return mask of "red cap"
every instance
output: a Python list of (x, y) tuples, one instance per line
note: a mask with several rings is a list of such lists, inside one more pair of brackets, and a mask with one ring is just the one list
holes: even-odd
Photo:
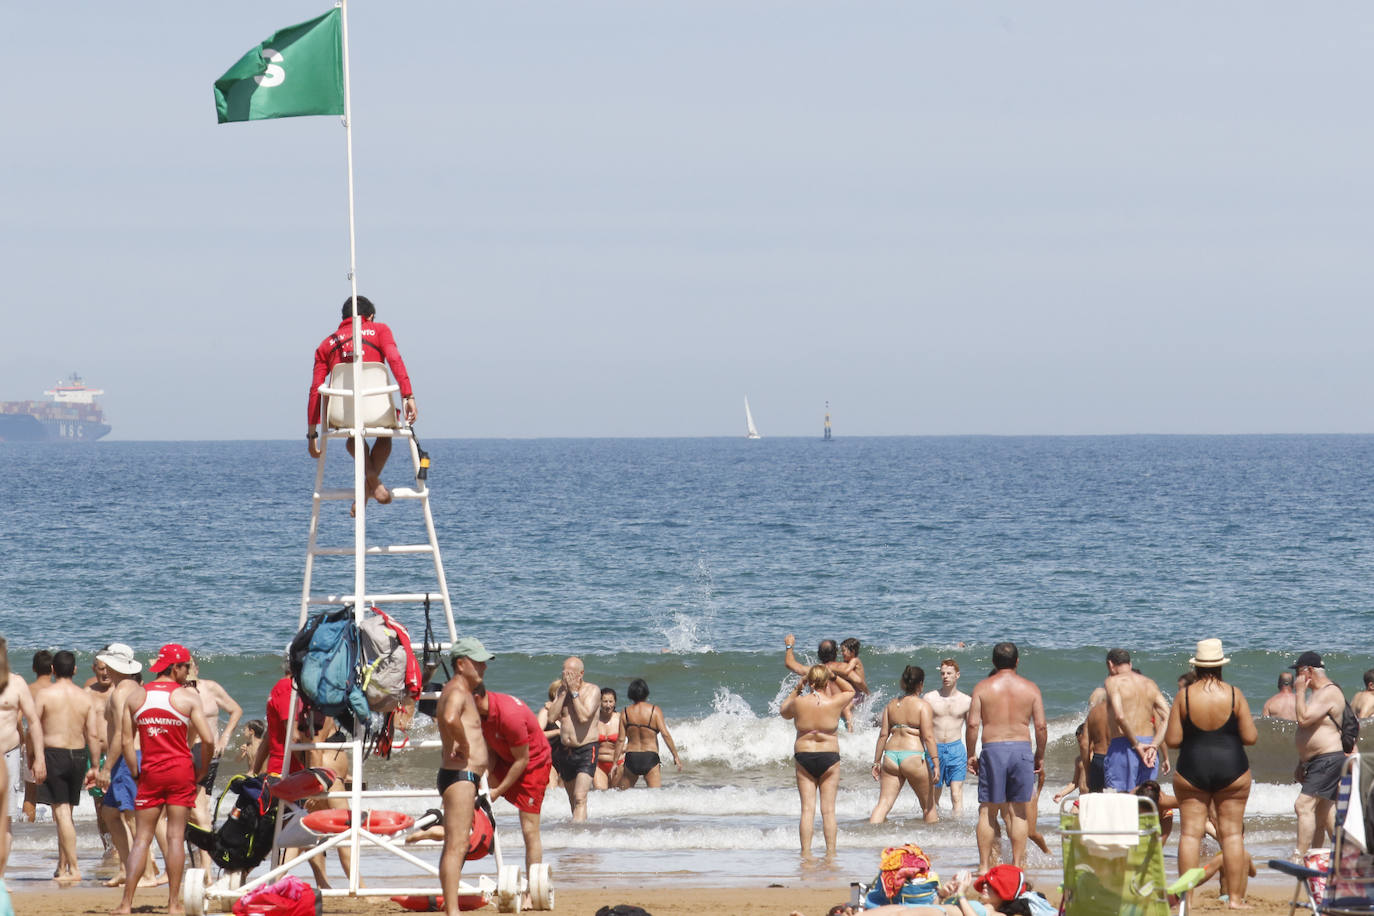
[(1014, 900), (1027, 890), (1024, 874), (1021, 869), (1010, 865), (997, 865), (974, 881), (974, 888), (980, 892), (989, 886), (995, 894), (1003, 900)]
[(191, 662), (191, 655), (188, 649), (178, 644), (167, 644), (161, 647), (159, 655), (149, 666), (151, 673), (160, 674), (173, 665)]

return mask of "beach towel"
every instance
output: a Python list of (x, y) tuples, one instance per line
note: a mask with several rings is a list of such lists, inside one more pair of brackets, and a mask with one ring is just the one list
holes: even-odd
[(1092, 793), (1079, 799), (1079, 824), (1083, 834), (1081, 841), (1087, 851), (1094, 855), (1109, 857), (1123, 856), (1140, 843), (1139, 798), (1133, 794), (1119, 793)]
[(317, 890), (295, 876), (288, 876), (273, 884), (247, 893), (234, 902), (233, 913), (237, 916), (322, 916), (322, 897)]

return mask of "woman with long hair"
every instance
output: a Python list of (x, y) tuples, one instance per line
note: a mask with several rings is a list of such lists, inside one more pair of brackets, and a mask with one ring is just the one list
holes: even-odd
[(881, 727), (874, 751), (873, 776), (880, 783), (880, 796), (870, 816), (869, 823), (883, 823), (896, 801), (904, 784), (910, 785), (918, 800), (926, 823), (934, 823), (938, 821), (932, 790), (939, 780), (939, 763), (937, 747), (934, 737), (933, 714), (930, 704), (921, 697), (925, 672), (918, 666), (909, 665), (904, 670), (899, 682), (903, 695), (890, 701), (884, 709), (881, 720)]
[(1189, 660), (1198, 679), (1180, 692), (1172, 707), (1165, 737), (1166, 745), (1178, 749), (1173, 784), (1181, 815), (1178, 863), (1180, 875), (1199, 865), (1201, 838), (1211, 809), (1215, 812), (1230, 908), (1242, 908), (1249, 873), (1243, 841), (1243, 818), (1252, 778), (1245, 747), (1255, 743), (1258, 736), (1246, 699), (1238, 689), (1223, 682), (1222, 667), (1231, 660), (1224, 656), (1221, 639), (1199, 640), (1195, 656)]
[(819, 796), (827, 856), (836, 852), (837, 828), (835, 804), (839, 780), (839, 753), (838, 730), (840, 719), (854, 695), (853, 687), (844, 678), (837, 678), (826, 665), (814, 665), (781, 704), (780, 714), (783, 718), (794, 722), (796, 733), (794, 748), (795, 772), (801, 807), (799, 827), (801, 850), (804, 856), (810, 855), (817, 796)]

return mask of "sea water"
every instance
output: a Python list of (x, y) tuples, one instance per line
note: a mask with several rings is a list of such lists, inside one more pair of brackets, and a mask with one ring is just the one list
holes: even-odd
[[(868, 879), (883, 845), (912, 841), (937, 850), (937, 866), (946, 873), (975, 864), (971, 781), (965, 814), (924, 825), (908, 791), (884, 826), (866, 823), (877, 789), (868, 771), (878, 730), (872, 723), (905, 664), (923, 665), (934, 688), (941, 658), (957, 659), (966, 691), (988, 670), (991, 644), (1009, 638), (1021, 647), (1021, 671), (1043, 688), (1051, 738), (1040, 820), (1052, 853), (1032, 852), (1031, 864), (1049, 879), (1058, 861), (1052, 793), (1068, 781), (1087, 694), (1103, 679), (1105, 650), (1121, 645), (1170, 693), (1198, 638), (1221, 637), (1232, 660), (1225, 673), (1257, 710), (1298, 652), (1315, 648), (1350, 694), (1374, 660), (1374, 506), (1369, 483), (1374, 437), (1359, 436), (1141, 437), (429, 441), (431, 498), (459, 634), (476, 635), (498, 656), (487, 669), (488, 685), (537, 705), (569, 653), (584, 657), (589, 682), (623, 691), (630, 678), (645, 677), (686, 763), (678, 774), (665, 751), (664, 789), (592, 793), (588, 823), (571, 824), (565, 795), (553, 789), (543, 807), (543, 845), (559, 882), (595, 882), (610, 874), (670, 874), (706, 882)], [(0, 445), (8, 486), (0, 507), (2, 623), (14, 669), (25, 673), (36, 648), (72, 648), (86, 677), (93, 649), (125, 641), (150, 658), (162, 642), (179, 641), (257, 718), (281, 669), (281, 650), (297, 627), (314, 465), (300, 442), (105, 443), (80, 446)], [(799, 861), (791, 727), (776, 712), (789, 687), (781, 638), (792, 631), (806, 659), (821, 638), (858, 637), (874, 696), (841, 739), (840, 857), (827, 865)], [(1293, 846), (1293, 726), (1264, 720), (1250, 757), (1256, 781), (1247, 810), (1247, 842), (1259, 860)], [(431, 787), (438, 754), (429, 750), (367, 761), (368, 781), (379, 787)], [(367, 511), (370, 544), (423, 543), (423, 521), (416, 502), (399, 502)], [(54, 857), (51, 825), (19, 825), (8, 876), (22, 880), (50, 876)], [(435, 588), (427, 558), (390, 557), (368, 562), (369, 590), (415, 591)], [(320, 558), (315, 591), (351, 591), (351, 558)], [(351, 545), (347, 502), (325, 504), (320, 543)], [(502, 849), (512, 862), (523, 857), (513, 808), (497, 802)], [(88, 804), (79, 810), (82, 867), (92, 867), (100, 851)], [(350, 466), (337, 448), (328, 467), (332, 486), (349, 485)], [(422, 607), (395, 609), (417, 638), (426, 626)], [(386, 480), (404, 485), (409, 472), (399, 448)], [(436, 601), (430, 620), (443, 639), (448, 626)], [(434, 738), (433, 723), (420, 716), (413, 737)], [(429, 801), (393, 805), (421, 812)]]

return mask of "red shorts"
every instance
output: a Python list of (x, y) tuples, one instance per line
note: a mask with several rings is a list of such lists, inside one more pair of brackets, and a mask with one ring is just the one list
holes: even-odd
[(188, 759), (184, 765), (150, 771), (141, 771), (137, 780), (138, 790), (135, 805), (136, 810), (144, 810), (164, 805), (172, 805), (190, 808), (195, 806), (197, 791), (194, 768)]
[[(551, 761), (545, 761), (541, 764), (528, 767), (520, 779), (501, 796), (521, 811), (536, 814), (541, 811), (543, 799), (549, 782), (550, 772), (552, 768)], [(492, 759), (489, 779), (496, 783), (502, 782), (510, 768), (498, 759)]]

